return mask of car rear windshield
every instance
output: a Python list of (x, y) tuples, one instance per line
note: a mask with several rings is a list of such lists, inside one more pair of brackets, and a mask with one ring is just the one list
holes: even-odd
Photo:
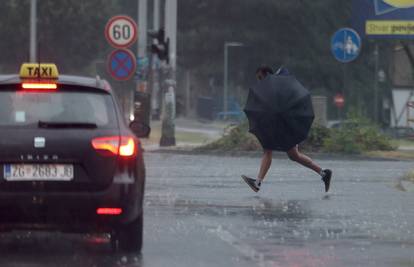
[(40, 122), (48, 123), (69, 124), (91, 124), (101, 128), (111, 128), (117, 125), (114, 106), (110, 95), (96, 91), (80, 91), (68, 90), (46, 91), (34, 91), (8, 90), (2, 87), (0, 93), (0, 126), (15, 127), (38, 127)]

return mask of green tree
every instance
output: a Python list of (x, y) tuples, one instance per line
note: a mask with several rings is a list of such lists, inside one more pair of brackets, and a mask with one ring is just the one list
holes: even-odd
[[(43, 0), (38, 2), (38, 22), (37, 26), (38, 38), (38, 56), (41, 61), (47, 61), (57, 63), (61, 72), (81, 74), (86, 72), (96, 59), (105, 59), (110, 48), (104, 38), (104, 28), (107, 21), (110, 17), (117, 14), (121, 9), (120, 1), (82, 0), (71, 0), (63, 1)], [(3, 72), (16, 72), (22, 62), (29, 60), (29, 32), (30, 4), (29, 0), (21, 1), (6, 0), (0, 2), (0, 34), (5, 37), (0, 44), (0, 51), (6, 51), (0, 59), (0, 65)]]

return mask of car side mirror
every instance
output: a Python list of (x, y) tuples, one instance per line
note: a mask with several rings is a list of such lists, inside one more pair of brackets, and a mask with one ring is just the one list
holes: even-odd
[(141, 122), (137, 121), (132, 121), (129, 126), (132, 131), (137, 137), (142, 138), (147, 138), (149, 135), (151, 131), (151, 128), (147, 125)]

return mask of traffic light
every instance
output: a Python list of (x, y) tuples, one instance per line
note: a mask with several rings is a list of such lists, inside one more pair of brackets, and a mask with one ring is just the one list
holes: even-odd
[(150, 30), (148, 31), (148, 35), (152, 38), (157, 40), (157, 42), (152, 44), (150, 47), (151, 48), (151, 52), (157, 55), (159, 59), (165, 61), (169, 64), (169, 38), (165, 39), (165, 32), (163, 28), (162, 28), (157, 31), (155, 30)]

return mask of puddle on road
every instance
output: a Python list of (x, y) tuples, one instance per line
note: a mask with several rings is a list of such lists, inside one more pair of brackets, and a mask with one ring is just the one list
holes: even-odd
[(64, 234), (53, 232), (11, 232), (0, 234), (0, 266), (36, 266), (43, 267), (66, 266), (70, 267), (74, 266), (125, 267), (138, 267), (142, 266), (142, 256), (139, 254), (125, 254), (113, 252), (110, 246), (108, 235), (86, 235)]

